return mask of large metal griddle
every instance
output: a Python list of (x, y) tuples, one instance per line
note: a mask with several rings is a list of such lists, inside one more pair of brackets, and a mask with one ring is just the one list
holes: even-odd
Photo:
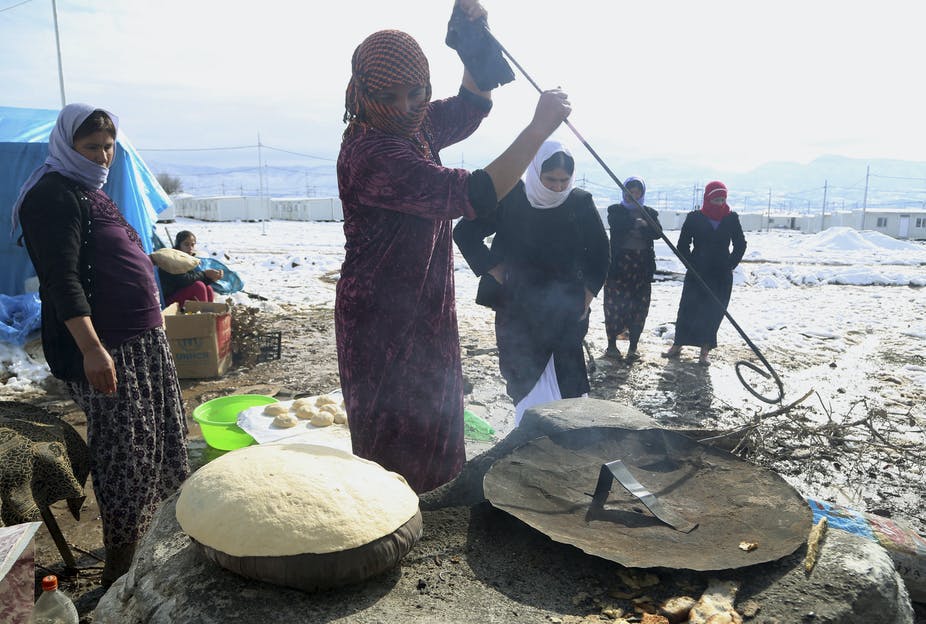
[[(632, 430), (610, 427), (592, 427), (564, 431), (532, 440), (496, 461), (484, 478), (484, 494), (491, 504), (509, 513), (558, 542), (574, 545), (587, 553), (630, 567), (662, 567), (703, 571), (732, 569), (776, 560), (795, 552), (805, 541), (812, 524), (812, 512), (802, 497), (777, 474), (749, 463), (725, 451), (709, 447), (679, 433), (661, 429)], [(741, 549), (741, 544), (755, 544), (752, 550)]]

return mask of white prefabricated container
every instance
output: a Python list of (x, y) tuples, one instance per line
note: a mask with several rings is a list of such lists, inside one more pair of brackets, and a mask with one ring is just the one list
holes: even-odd
[(273, 219), (301, 221), (343, 221), (343, 213), (340, 199), (336, 197), (326, 198), (297, 198), (275, 199), (271, 200), (271, 214)]

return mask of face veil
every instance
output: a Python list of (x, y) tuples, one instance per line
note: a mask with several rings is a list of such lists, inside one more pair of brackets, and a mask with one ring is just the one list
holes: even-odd
[[(372, 34), (357, 47), (352, 58), (352, 75), (346, 92), (344, 120), (349, 124), (344, 137), (350, 137), (358, 127), (365, 124), (390, 134), (413, 138), (417, 135), (426, 116), (431, 95), (431, 88), (428, 62), (417, 42), (408, 34), (395, 30), (384, 30)], [(403, 112), (391, 106), (375, 101), (371, 95), (388, 88), (407, 85), (419, 85), (425, 87), (425, 100), (411, 112)]]

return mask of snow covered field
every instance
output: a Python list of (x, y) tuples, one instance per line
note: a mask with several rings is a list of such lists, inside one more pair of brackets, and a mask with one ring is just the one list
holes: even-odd
[[(898, 349), (914, 357), (900, 358), (888, 373), (923, 391), (926, 382), (926, 243), (894, 240), (876, 232), (834, 228), (815, 235), (786, 232), (747, 232), (748, 250), (736, 274), (730, 313), (774, 365), (777, 355), (790, 358), (821, 352), (849, 353), (857, 350), (861, 371), (865, 354), (875, 348)], [(279, 305), (334, 306), (334, 286), (343, 256), (342, 223), (273, 221), (269, 222), (205, 222), (179, 218), (175, 223), (159, 224), (158, 233), (167, 241), (183, 228), (196, 233), (200, 255), (211, 255), (226, 263), (243, 278), (246, 291), (269, 299), (257, 305), (272, 313)], [(646, 331), (651, 340), (669, 344), (682, 283), (676, 279), (656, 282)], [(0, 396), (19, 393), (44, 380), (44, 367), (18, 348), (0, 344), (0, 360), (12, 375), (0, 389)], [(473, 304), (477, 280), (457, 253), (456, 281), (462, 338), (469, 323), (491, 322), (491, 312)], [(658, 269), (682, 274), (684, 267), (662, 240), (656, 243)], [(590, 343), (604, 347), (603, 318), (600, 301), (594, 302)], [(724, 322), (718, 339), (721, 347), (743, 344), (729, 323)], [(233, 299), (254, 306), (256, 300), (238, 292)], [(801, 374), (810, 381), (818, 371), (810, 370)], [(677, 231), (666, 234), (675, 243)]]
[[(806, 352), (857, 351), (859, 359), (864, 359), (866, 348), (855, 348), (861, 336), (877, 334), (886, 349), (898, 342), (915, 352), (926, 353), (926, 243), (896, 240), (872, 231), (860, 232), (847, 228), (834, 228), (815, 235), (786, 232), (747, 232), (748, 250), (736, 274), (730, 312), (758, 347), (795, 358)], [(237, 270), (244, 280), (246, 291), (267, 297), (273, 303), (333, 306), (335, 281), (342, 261), (344, 237), (341, 223), (272, 222), (262, 223), (216, 223), (181, 220), (158, 227), (166, 234), (189, 228), (197, 235), (200, 253), (213, 255)], [(669, 344), (682, 282), (669, 280), (655, 283), (648, 330)], [(457, 252), (456, 277), (458, 309), (462, 338), (469, 322), (491, 322), (491, 312), (473, 304), (477, 280)], [(926, 388), (926, 359), (922, 356), (909, 361), (898, 361), (892, 372), (922, 389)], [(662, 240), (656, 243), (658, 269), (683, 275), (684, 267)], [(590, 342), (604, 344), (602, 311), (599, 299), (594, 304)], [(718, 341), (723, 345), (743, 344), (729, 323), (724, 323)], [(253, 300), (239, 293), (236, 300), (253, 304)], [(678, 232), (666, 233), (674, 245)]]

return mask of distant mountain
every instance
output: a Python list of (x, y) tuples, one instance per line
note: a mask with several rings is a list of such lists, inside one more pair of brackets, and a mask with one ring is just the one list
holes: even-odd
[(215, 166), (164, 162), (156, 160), (148, 160), (149, 168), (156, 173), (168, 173), (181, 179), (184, 192), (199, 196), (232, 195), (257, 196), (262, 193), (270, 197), (326, 197), (337, 196), (337, 183), (334, 163), (320, 165), (291, 162), (280, 164), (264, 164), (262, 171), (258, 164), (221, 167)]
[[(833, 156), (824, 156), (805, 164), (789, 162), (770, 162), (745, 173), (733, 173), (661, 159), (620, 162), (610, 168), (616, 172), (651, 172), (645, 176), (648, 186), (647, 203), (658, 209), (683, 210), (700, 204), (704, 185), (711, 180), (722, 180), (730, 190), (730, 204), (737, 211), (767, 211), (771, 202), (771, 212), (818, 212), (822, 209), (825, 195), (827, 211), (860, 208), (864, 203), (869, 208), (926, 208), (926, 162), (918, 162), (882, 159), (867, 160)], [(619, 201), (619, 190), (597, 163), (592, 161), (582, 163), (582, 170), (594, 172), (586, 176), (587, 188), (600, 198)], [(867, 181), (868, 187), (866, 204), (866, 170), (870, 166)]]
[[(646, 203), (660, 210), (689, 210), (700, 203), (704, 185), (711, 180), (722, 180), (730, 190), (730, 204), (737, 211), (767, 211), (771, 202), (771, 212), (815, 213), (822, 210), (825, 184), (826, 211), (860, 208), (866, 201), (866, 168), (871, 167), (867, 179), (867, 208), (926, 208), (926, 162), (917, 162), (881, 159), (869, 161), (838, 156), (824, 156), (806, 164), (787, 162), (769, 162), (746, 173), (731, 173), (667, 159), (618, 160), (607, 165), (622, 179), (631, 174), (642, 174), (648, 185)], [(256, 154), (252, 162), (227, 166), (170, 162), (155, 158), (148, 161), (149, 167), (157, 173), (169, 173), (182, 179), (184, 191), (196, 195), (258, 195), (262, 187)], [(263, 193), (271, 197), (321, 197), (338, 196), (334, 159), (319, 165), (318, 160), (275, 159), (263, 162)], [(601, 208), (620, 200), (620, 189), (591, 157), (578, 157), (577, 169), (581, 172), (576, 184), (592, 192)]]

